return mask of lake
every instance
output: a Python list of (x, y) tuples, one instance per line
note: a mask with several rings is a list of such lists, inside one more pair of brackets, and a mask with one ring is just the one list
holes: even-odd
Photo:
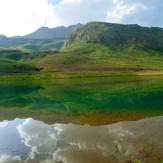
[(156, 162), (160, 163), (163, 159), (163, 76), (127, 76), (123, 77), (110, 77), (88, 78), (79, 78), (29, 81), (0, 81), (0, 163), (18, 162), (43, 163), (75, 163), (116, 162)]

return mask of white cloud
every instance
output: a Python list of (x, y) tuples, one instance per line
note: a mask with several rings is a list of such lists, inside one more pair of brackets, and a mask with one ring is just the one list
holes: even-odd
[(56, 163), (60, 162), (69, 163), (69, 162), (66, 157), (60, 155), (60, 154), (65, 152), (67, 150), (65, 149), (58, 149), (58, 150), (54, 152), (56, 153), (53, 153), (51, 157), (47, 158), (39, 163)]
[(66, 26), (79, 23), (83, 23), (84, 24), (91, 21), (105, 21), (113, 23), (118, 23), (137, 24), (147, 26), (159, 26), (163, 27), (163, 5), (162, 0), (100, 0), (90, 0), (92, 1), (84, 0), (22, 0), (0, 0), (0, 20), (1, 24), (0, 29), (0, 34), (5, 34), (9, 36), (16, 35), (22, 35), (30, 33), (42, 26), (54, 27), (62, 25)]
[(4, 122), (0, 122), (0, 128), (5, 127), (8, 125), (8, 121), (2, 121)]
[(131, 4), (131, 5), (123, 3), (125, 2), (123, 1), (118, 2), (120, 3), (116, 3), (112, 9), (108, 11), (107, 17), (106, 20), (107, 22), (118, 23), (123, 23), (122, 20), (127, 14), (131, 14), (129, 13), (131, 12), (136, 8), (136, 4)]
[[(53, 6), (49, 5), (47, 1), (45, 0), (1, 0), (0, 3), (0, 23), (1, 21), (0, 32), (2, 34), (7, 34), (8, 36), (17, 35), (17, 34), (22, 35), (32, 32), (38, 28), (42, 26), (47, 24), (47, 23), (54, 26), (57, 25), (57, 20), (53, 14), (52, 13)], [(51, 22), (52, 22), (52, 18), (54, 21), (53, 25)]]
[[(163, 5), (162, 0), (151, 0), (147, 1), (143, 0), (137, 0), (139, 1), (135, 2), (135, 8), (130, 13), (126, 15), (122, 18), (121, 22), (126, 23), (132, 23), (141, 25), (146, 26), (154, 26), (163, 27), (163, 18), (162, 20), (163, 14)], [(129, 0), (125, 0), (125, 4), (126, 3), (131, 6), (132, 6), (132, 4)]]
[(21, 160), (20, 156), (13, 156), (7, 155), (3, 155), (1, 156), (0, 157), (0, 163), (17, 163), (21, 162)]
[(149, 0), (148, 2), (145, 0), (90, 0), (92, 1), (84, 0), (61, 0), (63, 1), (58, 4), (54, 7), (54, 9), (53, 14), (58, 18), (59, 24), (66, 25), (74, 24), (79, 23), (79, 22), (84, 24), (90, 21), (105, 21), (113, 23), (119, 23), (136, 24), (150, 26), (163, 26), (163, 21), (161, 18), (163, 15), (163, 3), (161, 3), (161, 0)]
[(19, 132), (21, 137), (23, 138), (24, 142), (25, 145), (31, 148), (31, 150), (27, 159), (27, 160), (36, 158), (35, 157), (35, 154), (53, 154), (54, 149), (56, 148), (56, 144), (58, 140), (57, 135), (58, 135), (60, 131), (59, 126), (56, 126), (56, 128), (53, 128), (53, 126), (50, 126), (40, 121), (36, 121), (30, 118), (23, 123), (23, 124), (18, 126), (17, 128)]
[(117, 3), (119, 1), (117, 0), (113, 0), (113, 3)]
[[(49, 125), (42, 122), (31, 119), (28, 119), (22, 124), (17, 127), (19, 132), (21, 136), (24, 140), (25, 145), (31, 148), (31, 152), (29, 156), (33, 156), (26, 161), (30, 162), (30, 159), (34, 158), (36, 154), (40, 154), (40, 158), (39, 162), (42, 163), (62, 162), (66, 163), (73, 162), (85, 162), (87, 161), (81, 160), (81, 157), (87, 159), (88, 163), (93, 158), (88, 156), (88, 152), (93, 152), (95, 155), (97, 151), (98, 156), (102, 155), (102, 159), (105, 156), (109, 157), (113, 156), (119, 158), (118, 150), (121, 153), (123, 150), (124, 152), (133, 151), (141, 145), (141, 141), (145, 142), (146, 138), (150, 136), (153, 131), (157, 133), (161, 132), (160, 128), (163, 127), (157, 124), (162, 124), (163, 117), (154, 117), (156, 118), (145, 119), (137, 121), (132, 122), (121, 122), (109, 125), (103, 126), (97, 126), (83, 125), (83, 126), (71, 124), (59, 124)], [(161, 140), (160, 134), (154, 135), (150, 138), (153, 140), (157, 140), (153, 143), (158, 143), (158, 149), (161, 149), (160, 139)], [(45, 154), (50, 154), (45, 157), (41, 157)], [(144, 126), (143, 128), (140, 126)]]
[(105, 21), (106, 19), (107, 14), (107, 10), (113, 5), (113, 1), (111, 0), (90, 0), (92, 1), (84, 0), (64, 0), (54, 7), (54, 11), (53, 12), (56, 17), (57, 17), (60, 23), (60, 24), (67, 25), (81, 23), (86, 23), (90, 21)]

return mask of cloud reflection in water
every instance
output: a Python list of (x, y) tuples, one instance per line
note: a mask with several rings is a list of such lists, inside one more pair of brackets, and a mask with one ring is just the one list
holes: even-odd
[[(162, 131), (163, 125), (163, 117), (149, 118), (131, 122), (120, 122), (115, 124), (102, 126), (98, 126), (66, 124), (59, 124), (49, 125), (44, 123), (40, 121), (34, 120), (30, 118), (24, 120), (16, 119), (13, 121), (9, 121), (7, 126), (0, 128), (0, 138), (3, 138), (3, 142), (0, 140), (0, 162), (4, 163), (8, 160), (11, 160), (19, 162), (30, 162), (51, 163), (59, 161), (66, 162), (93, 162), (97, 161), (102, 162), (115, 162), (122, 159), (121, 152), (127, 153), (130, 151), (135, 151), (140, 148), (141, 144), (148, 144), (150, 139), (157, 150), (158, 154), (163, 155), (162, 146), (163, 148), (163, 135)], [(13, 143), (9, 142), (6, 136), (10, 131), (6, 129), (9, 128), (13, 130), (11, 130), (12, 135), (10, 135)]]

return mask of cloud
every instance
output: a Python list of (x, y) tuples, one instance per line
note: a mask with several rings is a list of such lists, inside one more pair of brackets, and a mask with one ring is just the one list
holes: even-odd
[(8, 125), (8, 121), (2, 121), (4, 122), (0, 122), (0, 128), (5, 127)]
[[(23, 161), (26, 162), (35, 161), (30, 159), (38, 158), (40, 163), (65, 162), (91, 162), (92, 159), (96, 154), (103, 159), (106, 155), (107, 158), (113, 156), (117, 159), (119, 157), (118, 150), (121, 154), (122, 151), (126, 152), (130, 151), (134, 151), (141, 145), (141, 141), (145, 142), (147, 137), (151, 136), (151, 140), (155, 140), (154, 144), (157, 144), (157, 149), (161, 150), (161, 146), (160, 141), (162, 141), (161, 132), (160, 128), (161, 128), (160, 124), (162, 124), (163, 116), (162, 117), (148, 118), (137, 121), (125, 122), (121, 122), (114, 124), (102, 126), (79, 125), (69, 124), (59, 124), (49, 125), (44, 123), (40, 121), (34, 120), (30, 118), (25, 120), (24, 124), (19, 124), (17, 128), (23, 140), (25, 145), (29, 147), (31, 151), (27, 160)], [(150, 135), (153, 133), (151, 132), (158, 133), (156, 136), (156, 134)], [(9, 158), (6, 156), (2, 158), (5, 160), (4, 158)], [(16, 155), (15, 158), (19, 159)], [(1, 163), (6, 163), (5, 161)], [(144, 126), (143, 128), (140, 126)], [(83, 158), (81, 161), (81, 157)], [(1, 157), (0, 163), (2, 159)]]
[(54, 7), (53, 13), (58, 19), (61, 25), (62, 24), (67, 25), (79, 23), (79, 22), (84, 24), (90, 21), (106, 21), (107, 11), (109, 7), (110, 9), (113, 4), (112, 0), (90, 0), (92, 1), (84, 0), (64, 0)]
[(143, 0), (93, 0), (89, 1), (87, 0), (62, 0), (59, 4), (54, 7), (53, 13), (58, 19), (60, 24), (68, 25), (71, 24), (75, 24), (80, 22), (82, 23), (86, 23), (90, 21), (105, 21), (115, 23), (137, 24), (141, 25), (150, 26), (163, 26), (163, 19), (161, 19), (163, 16), (163, 3), (159, 0), (147, 0), (149, 1)]
[(146, 26), (154, 26), (163, 27), (163, 18), (162, 20), (163, 14), (163, 4), (161, 0), (151, 0), (147, 1), (143, 0), (142, 1), (138, 0), (134, 5), (130, 3), (129, 4), (129, 0), (125, 0), (127, 1), (124, 3), (128, 3), (131, 7), (132, 5), (136, 8), (129, 14), (127, 14), (122, 18), (121, 22), (126, 23), (132, 23), (141, 25)]
[(13, 156), (7, 155), (4, 155), (0, 156), (0, 163), (8, 163), (12, 162), (13, 163), (17, 163), (21, 162), (21, 160), (20, 156)]
[(21, 137), (24, 141), (24, 144), (30, 148), (31, 148), (28, 159), (27, 160), (36, 158), (35, 157), (35, 154), (52, 154), (54, 150), (57, 146), (57, 142), (58, 140), (57, 135), (59, 134), (60, 130), (58, 126), (57, 125), (54, 129), (53, 126), (50, 126), (42, 122), (33, 120), (34, 119), (28, 118), (30, 119), (26, 119), (26, 120), (23, 124), (18, 126), (17, 128), (19, 132)]
[(7, 36), (18, 35), (16, 34), (23, 35), (32, 32), (38, 28), (42, 26), (47, 24), (47, 22), (50, 24), (52, 18), (55, 22), (56, 21), (53, 25), (57, 25), (57, 22), (55, 17), (52, 13), (53, 6), (52, 6), (49, 4), (48, 4), (47, 0), (1, 0), (0, 3), (0, 20), (1, 24), (0, 29), (0, 33), (5, 34), (9, 35)]
[(0, 20), (1, 24), (0, 29), (0, 34), (5, 34), (9, 36), (18, 35), (22, 35), (30, 33), (34, 31), (42, 26), (54, 27), (63, 25), (66, 26), (79, 23), (83, 23), (84, 24), (91, 21), (104, 21), (113, 23), (132, 24), (137, 24), (145, 26), (156, 26), (163, 27), (163, 5), (162, 0), (100, 0), (90, 0), (92, 1), (84, 0), (22, 0), (0, 0)]

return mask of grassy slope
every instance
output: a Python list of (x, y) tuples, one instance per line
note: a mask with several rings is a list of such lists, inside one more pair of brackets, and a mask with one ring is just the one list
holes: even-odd
[[(5, 75), (3, 78), (15, 78), (15, 74), (19, 78), (25, 74), (35, 74), (33, 75), (28, 75), (28, 78), (36, 79), (45, 78), (51, 78), (74, 77), (80, 77), (103, 76), (126, 75), (132, 75), (161, 74), (163, 73), (163, 57), (162, 52), (158, 51), (136, 46), (131, 46), (126, 49), (122, 50), (112, 50), (102, 44), (93, 42), (88, 42), (90, 43), (85, 43), (73, 45), (59, 51), (47, 51), (29, 52), (25, 52), (17, 50), (0, 50), (0, 73)], [(35, 67), (42, 68), (41, 72)], [(2, 76), (1, 74), (1, 80)]]
[(9, 59), (17, 61), (30, 54), (29, 53), (29, 52), (22, 51), (18, 50), (3, 49), (1, 50), (0, 51), (0, 58)]
[(163, 56), (161, 52), (140, 47), (131, 46), (126, 49), (117, 51), (110, 50), (109, 48), (104, 45), (97, 43), (89, 42), (91, 43), (85, 43), (73, 45), (67, 48), (62, 50), (58, 53), (47, 57), (42, 60), (38, 61), (38, 67), (42, 67), (44, 72), (51, 72), (51, 76), (54, 77), (54, 73), (58, 78), (58, 74), (60, 77), (69, 76), (67, 77), (93, 76), (97, 76), (120, 75), (135, 75), (143, 73), (145, 71), (152, 72), (156, 71), (162, 73), (163, 71)]
[(34, 71), (38, 71), (39, 69), (37, 68), (24, 63), (20, 62), (7, 59), (1, 59), (0, 57), (0, 74), (5, 74), (20, 73), (28, 73)]
[(1, 51), (0, 49), (0, 80), (4, 80), (9, 79), (13, 80), (16, 79), (23, 79), (27, 77), (31, 77), (31, 74), (35, 73), (34, 74), (39, 72), (39, 70), (38, 68), (34, 66), (21, 61), (21, 59), (29, 54), (28, 52), (24, 52), (17, 50), (6, 50), (2, 49)]
[(58, 50), (63, 46), (64, 40), (65, 39), (51, 39), (49, 42), (45, 40), (45, 42), (39, 42), (39, 41), (33, 44), (34, 43), (29, 43), (17, 46), (16, 48), (18, 49), (27, 50), (35, 51), (44, 50)]
[[(1, 72), (6, 73), (24, 73), (27, 71), (38, 71), (33, 67), (36, 66), (42, 69), (39, 73), (35, 74), (34, 78), (43, 78), (78, 77), (104, 76), (125, 75), (140, 75), (163, 74), (163, 46), (162, 44), (163, 28), (149, 28), (136, 25), (124, 25), (100, 22), (91, 22), (75, 30), (70, 34), (65, 41), (64, 46), (65, 48), (59, 51), (49, 51), (39, 51), (35, 52), (27, 51), (26, 52), (15, 50), (0, 50), (0, 57), (2, 61)], [(12, 38), (7, 44), (8, 47), (12, 45), (14, 39), (14, 46), (19, 46), (20, 50), (26, 48), (32, 50), (40, 50), (52, 48), (54, 42), (48, 39), (26, 39)], [(56, 44), (58, 44), (58, 49), (63, 43), (63, 39), (56, 40)], [(24, 67), (19, 66), (19, 64), (24, 64)], [(4, 40), (0, 43), (5, 44)], [(9, 64), (5, 63), (9, 62)]]
[(59, 52), (57, 51), (47, 51), (43, 50), (45, 51), (36, 51), (30, 52), (30, 54), (23, 57), (21, 60), (25, 62), (33, 65), (37, 65), (38, 63), (42, 61), (49, 56), (55, 54)]
[(8, 39), (3, 40), (5, 39), (0, 39), (0, 47), (7, 48), (18, 49), (27, 51), (26, 50), (34, 51), (43, 50), (59, 50), (63, 45), (65, 38), (51, 39), (41, 39), (25, 38), (6, 38)]

